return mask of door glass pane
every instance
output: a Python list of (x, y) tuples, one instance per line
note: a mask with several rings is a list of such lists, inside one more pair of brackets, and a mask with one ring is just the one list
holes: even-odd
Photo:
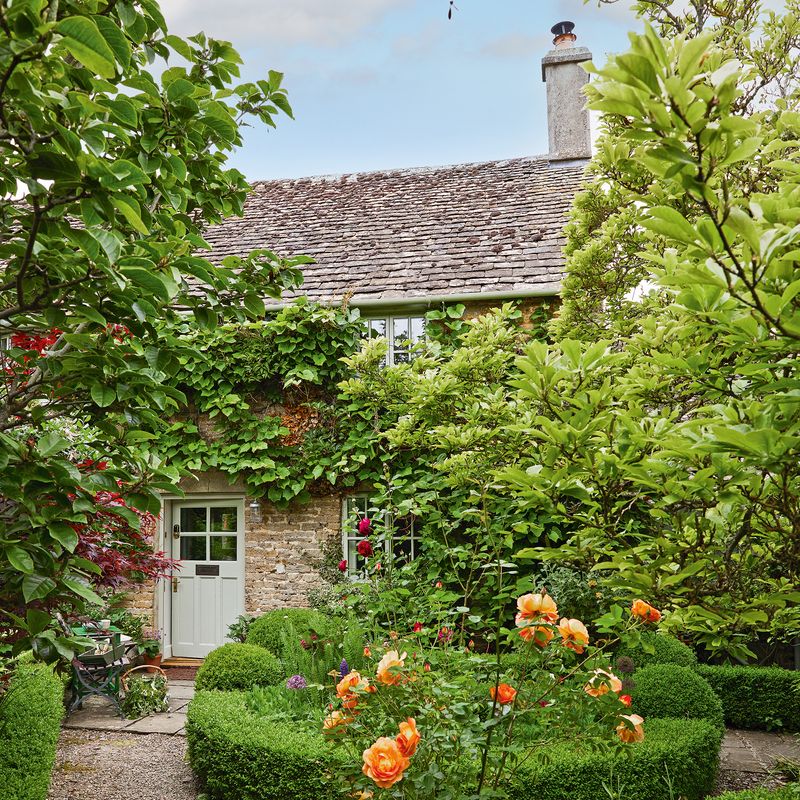
[(206, 560), (206, 536), (184, 536), (182, 535), (180, 539), (180, 556), (181, 560), (202, 561)]
[(237, 536), (212, 536), (210, 539), (210, 561), (236, 561), (237, 557)]
[(205, 532), (207, 529), (207, 524), (206, 507), (189, 507), (191, 508), (182, 507), (180, 510), (180, 523), (181, 531), (190, 532)]
[(211, 525), (210, 530), (213, 532), (218, 532), (237, 531), (238, 524), (237, 517), (237, 506), (230, 507), (212, 507), (210, 511), (211, 517)]

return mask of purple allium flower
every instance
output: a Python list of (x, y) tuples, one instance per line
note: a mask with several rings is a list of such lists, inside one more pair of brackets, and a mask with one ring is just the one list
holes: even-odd
[(306, 679), (301, 675), (297, 674), (292, 676), (288, 679), (286, 683), (286, 687), (290, 689), (303, 689), (307, 688), (307, 684)]
[(350, 671), (347, 661), (343, 658), (341, 662), (339, 670), (340, 672), (340, 677), (343, 679)]

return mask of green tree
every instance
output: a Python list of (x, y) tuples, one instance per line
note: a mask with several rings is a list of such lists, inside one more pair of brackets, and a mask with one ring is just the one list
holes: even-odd
[[(518, 385), (531, 410), (522, 424), (544, 442), (531, 458), (505, 473), (525, 502), (562, 520), (571, 533), (557, 549), (521, 555), (570, 560), (599, 572), (618, 591), (643, 595), (671, 610), (667, 626), (691, 634), (709, 649), (747, 657), (749, 642), (760, 632), (786, 641), (797, 635), (800, 570), (798, 352), (800, 333), (800, 282), (797, 275), (800, 117), (796, 54), (800, 22), (794, 2), (785, 17), (761, 16), (764, 60), (740, 58), (755, 51), (754, 16), (698, 32), (703, 10), (721, 6), (696, 2), (688, 16), (671, 18), (667, 4), (641, 3), (661, 7), (674, 27), (669, 37), (648, 25), (643, 36), (632, 36), (630, 51), (610, 59), (590, 88), (591, 105), (612, 120), (616, 138), (605, 137), (600, 163), (612, 164), (617, 177), (611, 195), (624, 198), (627, 209), (620, 217), (634, 234), (626, 243), (639, 271), (626, 286), (645, 277), (659, 287), (660, 299), (644, 305), (634, 326), (618, 295), (609, 297), (609, 312), (599, 324), (612, 338), (589, 344), (566, 340), (553, 347), (534, 346), (520, 365), (525, 375)], [(587, 238), (592, 248), (609, 233), (597, 227)], [(768, 85), (781, 90), (765, 102)]]
[[(242, 210), (247, 188), (243, 175), (225, 165), (230, 151), (241, 143), (240, 126), (250, 118), (273, 125), (279, 112), (292, 114), (279, 72), (255, 83), (237, 83), (239, 56), (229, 44), (199, 35), (185, 40), (169, 34), (157, 3), (152, 0), (14, 0), (0, 6), (0, 185), (5, 201), (0, 209), (0, 328), (12, 334), (11, 349), (3, 353), (0, 404), (0, 605), (4, 625), (17, 629), (18, 648), (32, 644), (41, 656), (69, 655), (70, 646), (52, 626), (49, 610), (96, 599), (90, 585), (99, 566), (75, 555), (80, 525), (95, 518), (97, 492), (120, 491), (141, 511), (158, 509), (158, 489), (173, 489), (178, 475), (148, 447), (165, 419), (186, 399), (170, 383), (181, 356), (197, 346), (184, 335), (193, 325), (210, 330), (220, 321), (263, 316), (263, 299), (299, 282), (298, 259), (288, 262), (265, 250), (216, 263), (202, 257), (204, 227)], [(107, 470), (78, 467), (75, 439), (82, 440), (82, 451), (110, 462)], [(137, 527), (140, 517), (129, 511), (128, 523)]]

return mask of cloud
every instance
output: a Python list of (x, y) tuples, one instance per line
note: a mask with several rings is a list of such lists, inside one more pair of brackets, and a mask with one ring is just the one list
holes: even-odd
[(162, 0), (161, 5), (171, 32), (180, 35), (191, 35), (201, 30), (216, 38), (230, 40), (239, 46), (291, 44), (305, 43), (320, 45), (334, 45), (354, 37), (392, 10), (413, 5), (414, 0), (225, 0), (224, 4), (215, 0)]
[(534, 55), (541, 55), (552, 47), (552, 35), (528, 35), (520, 33), (512, 33), (501, 37), (493, 39), (481, 47), (480, 54), (487, 57), (506, 59), (528, 58)]

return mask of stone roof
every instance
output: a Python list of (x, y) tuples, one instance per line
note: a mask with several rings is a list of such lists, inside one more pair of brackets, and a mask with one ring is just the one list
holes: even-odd
[(228, 255), (242, 255), (256, 248), (267, 248), (283, 256), (306, 254), (316, 260), (303, 268), (305, 281), (300, 293), (319, 301), (334, 301), (351, 292), (354, 302), (393, 298), (399, 302), (433, 296), (491, 293), (557, 293), (563, 272), (563, 229), (571, 202), (581, 182), (585, 164), (552, 165), (546, 156), (424, 169), (381, 171), (346, 175), (256, 182), (247, 201), (243, 217), (229, 219), (206, 232), (214, 261)]

